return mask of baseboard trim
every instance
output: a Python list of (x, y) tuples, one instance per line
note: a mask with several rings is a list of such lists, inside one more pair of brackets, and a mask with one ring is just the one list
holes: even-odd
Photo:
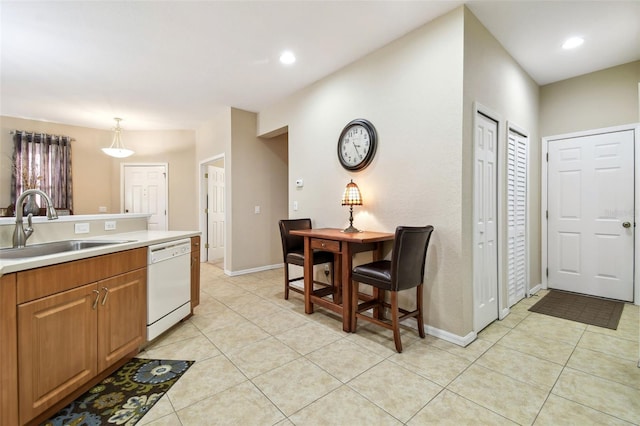
[(533, 287), (529, 290), (529, 296), (533, 296), (534, 295), (539, 291), (543, 289), (543, 288), (542, 284), (539, 284)]
[(430, 326), (425, 326), (426, 333), (433, 336), (457, 345), (462, 347), (466, 347), (471, 343), (477, 338), (477, 334), (473, 331), (469, 333), (465, 336), (461, 336)]
[(229, 276), (237, 276), (260, 272), (276, 269), (282, 268), (284, 264), (280, 263), (281, 264), (267, 265), (259, 267), (235, 271), (225, 270), (225, 274)]
[(499, 316), (499, 320), (503, 320), (510, 312), (510, 308), (506, 308), (501, 311)]

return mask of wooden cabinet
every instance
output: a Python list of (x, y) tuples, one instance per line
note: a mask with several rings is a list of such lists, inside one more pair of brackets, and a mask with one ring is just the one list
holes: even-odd
[(20, 424), (24, 424), (57, 404), (64, 398), (122, 359), (136, 352), (146, 341), (146, 247), (87, 259), (19, 272), (16, 278), (18, 375), (19, 379), (18, 400)]
[(97, 311), (98, 315), (98, 371), (103, 371), (133, 351), (138, 349), (146, 341), (146, 269), (141, 269), (105, 280), (98, 283), (100, 294), (100, 299)]
[(18, 321), (19, 385), (20, 418), (24, 420), (33, 418), (88, 381), (97, 374), (96, 349), (97, 314), (92, 306), (96, 298), (97, 284), (92, 284), (23, 304), (18, 307)]
[(192, 315), (195, 307), (199, 305), (200, 295), (200, 236), (191, 237), (191, 311)]
[(0, 426), (12, 426), (18, 424), (18, 375), (17, 340), (16, 295), (16, 273), (0, 276)]

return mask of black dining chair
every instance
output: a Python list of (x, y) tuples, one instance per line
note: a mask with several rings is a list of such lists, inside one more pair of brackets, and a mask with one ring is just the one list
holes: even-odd
[[(304, 276), (290, 278), (289, 273), (289, 264), (291, 264), (303, 267), (305, 258), (304, 251), (304, 237), (289, 234), (291, 230), (297, 230), (312, 229), (311, 219), (307, 218), (301, 219), (287, 219), (279, 221), (280, 235), (281, 233), (285, 277), (284, 280), (285, 287), (284, 298), (288, 299), (290, 290), (303, 294), (303, 290), (291, 285), (292, 282), (303, 280)], [(339, 286), (334, 286), (334, 253), (323, 251), (313, 251), (313, 265), (329, 263), (330, 267), (331, 282), (328, 284), (317, 280), (313, 280), (314, 285), (318, 285), (326, 288), (316, 291), (316, 294), (333, 294), (334, 300), (340, 301), (341, 295), (341, 290)]]
[[(400, 226), (396, 228), (392, 256), (392, 260), (382, 260), (360, 265), (354, 268), (352, 274), (353, 283), (351, 298), (352, 302), (351, 313), (352, 331), (356, 331), (357, 319), (365, 320), (393, 331), (396, 350), (401, 354), (402, 348), (399, 326), (400, 321), (413, 317), (417, 320), (418, 331), (421, 338), (425, 338), (423, 315), (423, 286), (425, 267), (425, 261), (430, 238), (434, 229), (431, 225), (422, 227)], [(398, 291), (410, 289), (416, 287), (416, 310), (408, 311), (398, 306)], [(371, 285), (376, 289), (373, 299), (359, 303), (359, 283)], [(384, 308), (390, 308), (391, 320), (384, 319), (382, 315)], [(390, 292), (390, 303), (385, 301), (385, 291)], [(375, 309), (372, 315), (367, 315), (363, 313), (371, 309)]]

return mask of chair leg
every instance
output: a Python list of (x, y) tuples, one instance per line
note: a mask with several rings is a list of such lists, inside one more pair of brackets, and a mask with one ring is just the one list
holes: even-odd
[(423, 284), (420, 284), (417, 288), (417, 303), (416, 301), (418, 314), (416, 317), (418, 330), (421, 338), (425, 338), (424, 324), (423, 313)]
[(395, 346), (398, 353), (402, 353), (402, 345), (400, 336), (399, 323), (399, 316), (398, 295), (398, 291), (391, 291), (390, 300), (391, 298), (391, 306), (392, 326), (394, 338)]
[(285, 269), (284, 271), (285, 275), (284, 282), (285, 286), (284, 293), (284, 299), (287, 300), (289, 299), (289, 270), (288, 263), (285, 263)]
[(381, 320), (384, 318), (384, 310), (385, 290), (380, 289), (376, 287), (373, 287), (373, 298), (377, 301), (377, 305), (373, 308), (372, 315), (375, 318)]

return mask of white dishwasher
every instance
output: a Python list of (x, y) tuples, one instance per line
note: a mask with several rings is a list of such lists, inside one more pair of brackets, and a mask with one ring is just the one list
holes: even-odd
[(191, 240), (187, 238), (149, 246), (148, 250), (147, 289), (147, 340), (151, 341), (175, 324), (190, 314), (190, 296), (191, 292), (190, 273), (190, 262)]

